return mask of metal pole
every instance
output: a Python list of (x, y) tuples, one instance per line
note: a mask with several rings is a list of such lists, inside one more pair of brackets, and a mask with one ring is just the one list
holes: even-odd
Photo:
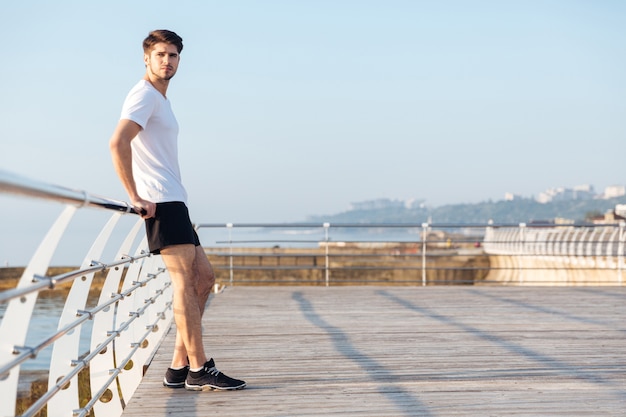
[(426, 286), (427, 281), (426, 272), (426, 248), (427, 234), (429, 226), (429, 224), (427, 223), (422, 223), (422, 286)]
[(329, 285), (329, 231), (330, 223), (324, 223), (323, 225), (325, 232), (325, 284), (327, 288)]
[(620, 286), (623, 285), (623, 280), (624, 258), (624, 247), (626, 235), (625, 231), (626, 223), (625, 221), (620, 221), (619, 226), (619, 231), (618, 254), (618, 282)]
[(88, 206), (138, 214), (128, 202), (92, 195), (82, 190), (76, 190), (26, 178), (9, 172), (4, 170), (0, 170), (0, 192), (8, 193), (36, 198), (51, 200), (81, 207)]
[(226, 226), (228, 230), (229, 252), (229, 270), (230, 282), (230, 286), (233, 286), (234, 279), (233, 260), (232, 232), (233, 224), (234, 223), (227, 223)]
[(522, 284), (524, 280), (524, 266), (525, 238), (526, 223), (520, 223), (519, 226), (520, 230), (519, 237), (519, 248), (517, 252), (518, 254), (518, 265), (519, 283)]

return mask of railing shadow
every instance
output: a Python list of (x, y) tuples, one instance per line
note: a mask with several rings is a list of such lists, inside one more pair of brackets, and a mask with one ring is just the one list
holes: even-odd
[(427, 307), (420, 306), (409, 300), (404, 299), (386, 290), (379, 290), (378, 294), (402, 306), (408, 310), (457, 329), (463, 332), (470, 334), (491, 344), (497, 345), (515, 355), (521, 356), (539, 365), (544, 371), (553, 372), (583, 382), (601, 386), (617, 398), (626, 398), (626, 392), (623, 386), (603, 377), (600, 373), (591, 371), (576, 365), (570, 364), (558, 359), (505, 339), (495, 334), (459, 321), (454, 318), (439, 313)]
[(409, 416), (419, 415), (427, 417), (432, 415), (427, 406), (406, 389), (389, 381), (399, 381), (403, 378), (396, 375), (375, 359), (361, 352), (351, 341), (348, 333), (326, 321), (317, 313), (312, 303), (300, 292), (294, 292), (292, 298), (298, 303), (300, 311), (310, 323), (326, 332), (334, 345), (336, 350), (348, 360), (353, 362), (363, 369), (373, 380), (379, 383), (378, 392), (389, 399), (404, 415)]
[[(520, 307), (527, 310), (540, 313), (545, 315), (548, 317), (560, 317), (568, 321), (590, 325), (602, 326), (608, 329), (626, 333), (626, 329), (614, 329), (614, 323), (583, 316), (570, 314), (570, 313), (553, 308), (550, 308), (532, 303), (525, 300), (518, 300), (511, 298), (498, 296), (491, 293), (487, 293), (474, 289), (468, 289), (467, 292), (477, 296), (490, 299)], [(612, 295), (618, 298), (626, 305), (626, 300), (623, 295), (616, 293), (612, 293)], [(580, 288), (579, 291), (592, 292), (589, 288)]]

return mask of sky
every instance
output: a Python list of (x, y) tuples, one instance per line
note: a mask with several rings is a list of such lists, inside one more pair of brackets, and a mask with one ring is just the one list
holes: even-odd
[[(380, 198), (423, 199), (431, 206), (503, 199), (506, 192), (530, 197), (552, 187), (591, 184), (601, 193), (606, 186), (626, 184), (624, 167), (626, 96), (626, 2), (615, 0), (480, 0), (404, 1), (400, 0), (128, 1), (21, 1), (4, 2), (0, 16), (4, 55), (1, 71), (0, 119), (2, 128), (0, 169), (42, 181), (125, 201), (127, 197), (112, 167), (107, 143), (118, 121), (123, 100), (132, 86), (144, 76), (142, 41), (151, 29), (175, 30), (185, 41), (178, 72), (167, 92), (180, 126), (179, 145), (183, 181), (188, 191), (193, 222), (289, 222), (348, 210), (350, 203)], [(2, 217), (28, 216), (30, 225), (40, 221), (42, 204), (0, 195)], [(62, 208), (53, 204), (40, 222), (49, 224)], [(4, 225), (5, 236), (16, 226)]]

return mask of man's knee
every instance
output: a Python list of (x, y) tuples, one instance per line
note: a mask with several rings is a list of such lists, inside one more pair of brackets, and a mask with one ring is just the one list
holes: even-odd
[(214, 272), (212, 268), (209, 268), (204, 277), (203, 276), (203, 281), (205, 281), (206, 285), (208, 288), (209, 292), (214, 287), (215, 281), (215, 276)]
[(213, 269), (206, 255), (203, 251), (197, 251), (195, 266), (196, 282), (199, 294), (204, 295), (208, 295), (213, 287), (215, 282), (215, 277)]

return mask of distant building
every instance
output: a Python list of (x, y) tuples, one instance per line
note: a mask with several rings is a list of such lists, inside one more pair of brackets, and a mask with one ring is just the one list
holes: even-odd
[(595, 224), (613, 224), (625, 221), (626, 217), (618, 215), (616, 208), (615, 210), (609, 210), (602, 215), (601, 215), (590, 220)]
[(574, 198), (576, 200), (590, 200), (596, 198), (596, 193), (593, 185), (586, 184), (584, 185), (578, 185), (573, 188)]
[(350, 204), (349, 209), (352, 210), (371, 210), (395, 208), (404, 208), (408, 209), (419, 208), (423, 208), (425, 200), (423, 199), (413, 199), (403, 200), (395, 199), (393, 200), (385, 198), (379, 198), (381, 199), (369, 200), (361, 202), (354, 202)]
[(505, 201), (511, 201), (523, 199), (523, 198), (521, 195), (508, 192), (506, 192), (504, 196)]
[(543, 204), (551, 202), (561, 201), (582, 200), (589, 200), (595, 198), (596, 194), (592, 185), (580, 185), (573, 188), (559, 187), (549, 189), (539, 194), (535, 201)]
[(541, 193), (537, 196), (536, 201), (543, 204), (548, 203), (553, 201), (557, 201), (560, 199), (564, 199), (565, 190), (562, 186), (558, 188), (551, 188)]
[(604, 194), (604, 198), (607, 199), (621, 197), (626, 195), (626, 186), (622, 185), (612, 185), (614, 186), (609, 186), (605, 188)]
[(404, 203), (405, 208), (410, 209), (420, 208), (424, 208), (426, 199), (420, 199), (410, 198), (412, 199), (405, 200)]
[(574, 191), (591, 193), (595, 193), (594, 188), (594, 186), (590, 184), (584, 184), (582, 185), (578, 185), (573, 187)]
[(405, 203), (401, 200), (393, 200), (385, 198), (381, 198), (379, 199), (371, 200), (360, 202), (355, 202), (350, 204), (350, 210), (371, 210), (391, 208), (405, 208)]

